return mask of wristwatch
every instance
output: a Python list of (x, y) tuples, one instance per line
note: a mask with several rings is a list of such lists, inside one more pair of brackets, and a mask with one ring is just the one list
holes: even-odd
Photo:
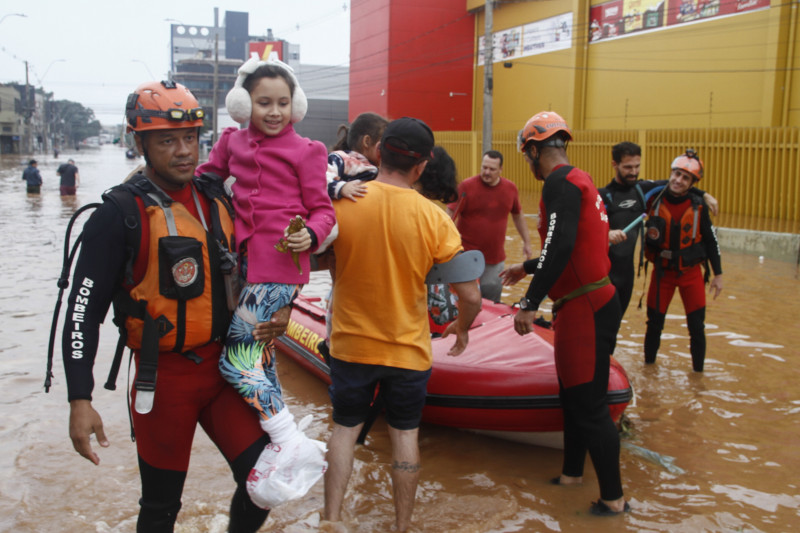
[(537, 309), (536, 308), (530, 300), (526, 297), (522, 297), (519, 302), (519, 306), (521, 310), (528, 311), (534, 311)]

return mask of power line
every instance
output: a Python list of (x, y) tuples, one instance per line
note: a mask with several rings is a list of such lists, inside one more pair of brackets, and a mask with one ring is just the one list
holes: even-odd
[[(646, 34), (649, 48), (658, 48), (658, 42), (669, 42), (669, 49), (661, 48), (669, 57), (662, 57), (655, 51), (648, 49), (636, 49), (618, 53), (602, 45), (618, 39), (604, 39), (590, 43), (590, 65), (584, 69), (588, 72), (608, 72), (624, 74), (702, 74), (715, 75), (758, 74), (799, 71), (800, 68), (791, 65), (786, 67), (750, 67), (690, 68), (692, 63), (707, 61), (707, 53), (719, 52), (728, 56), (720, 60), (735, 62), (739, 65), (748, 62), (764, 62), (762, 57), (743, 57), (745, 52), (758, 52), (751, 46), (732, 46), (723, 44), (697, 49), (685, 44), (686, 38), (676, 43), (669, 30), (696, 28), (705, 37), (718, 37), (717, 41), (745, 31), (762, 33), (769, 37), (778, 35), (776, 20), (768, 16), (765, 22), (754, 24), (749, 11), (724, 26), (712, 23), (723, 17), (713, 17), (694, 21), (710, 24), (682, 24), (661, 28), (657, 31), (637, 31), (620, 38), (643, 38)], [(431, 68), (443, 69), (462, 62), (476, 59), (476, 40), (481, 37), (476, 34), (472, 40), (457, 43), (411, 62), (407, 68), (395, 68), (390, 75), (390, 80), (394, 81)], [(374, 68), (384, 68), (384, 65), (370, 66), (368, 61), (418, 43), (425, 38), (473, 16), (471, 12), (413, 36), (392, 46), (379, 49), (358, 58), (355, 69), (350, 68), (350, 74), (362, 76)], [(508, 59), (516, 66), (528, 68), (582, 71), (583, 67), (575, 65), (556, 65), (540, 61), (534, 55)], [(572, 47), (584, 45), (589, 38), (588, 23), (571, 26)], [(330, 74), (315, 69), (312, 79), (316, 82), (337, 79), (339, 75), (331, 70), (348, 64), (330, 65)], [(51, 82), (51, 85), (70, 87), (88, 87), (93, 85), (77, 80)], [(357, 84), (341, 83), (331, 86), (331, 90), (340, 90), (346, 87), (357, 90), (371, 83), (371, 79)], [(340, 14), (331, 12), (303, 24), (319, 24)], [(354, 22), (358, 22), (375, 14), (379, 8), (364, 10)], [(129, 84), (109, 82), (102, 85), (111, 88), (129, 88)], [(86, 104), (98, 109), (98, 113), (107, 114), (105, 104)], [(23, 61), (3, 45), (0, 50), (17, 60)], [(377, 31), (363, 37), (367, 39), (379, 37), (382, 32)], [(597, 66), (598, 63), (606, 64), (621, 61), (621, 66)], [(449, 58), (437, 62), (433, 58), (450, 54)], [(786, 41), (775, 41), (774, 46), (786, 46)], [(768, 9), (779, 8), (792, 3), (773, 5)], [(677, 62), (687, 65), (686, 67), (670, 67)], [(639, 62), (646, 62), (646, 66), (636, 67)], [(653, 65), (664, 64), (665, 68)], [(666, 9), (664, 17), (671, 11)]]

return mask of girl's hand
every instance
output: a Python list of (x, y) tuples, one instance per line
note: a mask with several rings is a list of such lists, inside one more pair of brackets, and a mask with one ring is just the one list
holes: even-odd
[(360, 180), (356, 180), (345, 183), (340, 190), (340, 198), (347, 198), (355, 202), (358, 197), (364, 197), (367, 191), (366, 185)]
[(312, 242), (310, 234), (307, 228), (302, 228), (302, 229), (294, 233), (285, 236), (288, 243), (288, 247), (291, 252), (303, 252), (310, 249)]

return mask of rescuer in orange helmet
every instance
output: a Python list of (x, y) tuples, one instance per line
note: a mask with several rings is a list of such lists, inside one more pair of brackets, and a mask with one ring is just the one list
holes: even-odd
[(564, 420), (564, 458), (560, 475), (551, 482), (560, 485), (582, 484), (586, 451), (590, 454), (600, 489), (600, 498), (590, 506), (590, 512), (597, 515), (612, 515), (631, 510), (623, 495), (619, 466), (620, 444), (618, 432), (609, 412), (607, 397), (610, 357), (614, 350), (621, 314), (616, 290), (609, 280), (608, 237), (608, 222), (604, 206), (590, 176), (585, 172), (569, 165), (566, 149), (572, 134), (565, 120), (553, 111), (542, 111), (528, 120), (519, 137), (519, 146), (533, 174), (544, 183), (541, 195), (538, 228), (542, 244), (541, 256), (513, 266), (501, 274), (505, 284), (514, 284), (528, 274), (534, 275), (515, 317), (515, 331), (521, 335), (530, 334), (537, 309), (547, 295), (554, 301), (554, 348)]
[[(257, 415), (219, 373), (218, 364), (230, 317), (228, 300), (235, 299), (235, 241), (233, 233), (233, 210), (220, 178), (210, 175), (194, 177), (198, 156), (198, 135), (205, 114), (195, 98), (184, 86), (170, 81), (142, 83), (127, 99), (126, 114), (129, 131), (134, 133), (137, 149), (145, 156), (146, 168), (104, 194), (104, 201), (86, 222), (72, 286), (62, 344), (70, 407), (69, 433), (76, 452), (97, 465), (101, 461), (89, 439), (94, 433), (101, 448), (110, 446), (99, 413), (92, 407), (93, 367), (97, 349), (99, 327), (113, 299), (115, 320), (123, 337), (106, 387), (112, 390), (125, 343), (134, 353), (135, 378), (131, 392), (131, 416), (142, 487), (137, 532), (172, 532), (179, 510), (196, 426), (200, 425), (228, 462), (237, 485), (231, 504), (229, 532), (257, 532), (270, 512), (256, 507), (245, 488), (251, 470), (269, 439), (260, 426)], [(273, 314), (274, 324), (257, 326), (254, 336), (266, 342), (286, 329), (289, 308)]]
[[(708, 268), (709, 263), (714, 276), (710, 283), (710, 291), (714, 292), (714, 300), (721, 293), (723, 285), (722, 279), (721, 256), (715, 230), (710, 219), (708, 206), (703, 199), (689, 192), (690, 188), (704, 177), (704, 164), (692, 148), (673, 159), (668, 185), (664, 193), (650, 202), (645, 237), (645, 255), (654, 265), (647, 301), (647, 326), (644, 345), (645, 363), (655, 363), (667, 310), (675, 290), (679, 289), (686, 313), (693, 369), (697, 372), (703, 372), (706, 347), (704, 325), (706, 301), (705, 282), (709, 275)], [(701, 263), (707, 265), (705, 278), (701, 269)]]

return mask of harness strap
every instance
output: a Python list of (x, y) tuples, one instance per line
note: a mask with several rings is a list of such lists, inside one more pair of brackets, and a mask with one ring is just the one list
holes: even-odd
[(186, 309), (187, 305), (186, 300), (180, 299), (177, 302), (177, 319), (178, 327), (176, 333), (176, 339), (174, 349), (175, 352), (181, 353), (184, 347), (186, 330), (185, 326), (186, 322)]
[(104, 386), (105, 389), (110, 390), (116, 390), (116, 381), (121, 365), (122, 359), (127, 342), (128, 333), (125, 324), (125, 320), (117, 317), (116, 312), (113, 321), (118, 328), (120, 334), (107, 380)]
[(134, 386), (137, 392), (135, 407), (136, 411), (141, 414), (146, 414), (152, 409), (156, 384), (159, 349), (158, 342), (159, 337), (157, 324), (149, 314), (145, 313), (143, 325), (142, 343), (137, 375)]
[[(639, 241), (640, 246), (639, 251), (639, 261), (637, 273), (637, 277), (641, 274), (641, 270), (645, 263), (644, 256), (645, 242), (645, 238), (646, 228), (639, 228)], [(639, 183), (637, 182), (634, 186), (639, 195), (642, 202), (642, 206), (644, 210), (645, 216), (647, 212), (647, 200), (641, 188)]]
[(567, 302), (573, 299), (610, 284), (610, 280), (608, 275), (600, 280), (586, 284), (576, 289), (554, 302), (552, 310), (555, 313)]
[(175, 221), (174, 216), (170, 207), (169, 204), (162, 202), (158, 194), (152, 192), (147, 195), (154, 200), (161, 209), (165, 217), (168, 229), (169, 235), (173, 236), (177, 234), (177, 229)]
[[(138, 413), (145, 414), (152, 409), (154, 394), (157, 378), (157, 370), (159, 351), (159, 340), (160, 336), (158, 323), (147, 311), (147, 300), (134, 301), (126, 291), (120, 291), (114, 298), (115, 315), (128, 316), (142, 320), (143, 324), (138, 370), (134, 386), (137, 392), (135, 408)], [(109, 383), (117, 375), (121, 361), (124, 348), (124, 342), (121, 337), (123, 348), (118, 345), (118, 353), (115, 357), (109, 376)], [(125, 329), (123, 323), (121, 329)], [(108, 382), (105, 388), (109, 388)]]
[(204, 229), (208, 232), (209, 230), (202, 207), (200, 203), (196, 189), (190, 185), (194, 203), (196, 207), (200, 221)]

